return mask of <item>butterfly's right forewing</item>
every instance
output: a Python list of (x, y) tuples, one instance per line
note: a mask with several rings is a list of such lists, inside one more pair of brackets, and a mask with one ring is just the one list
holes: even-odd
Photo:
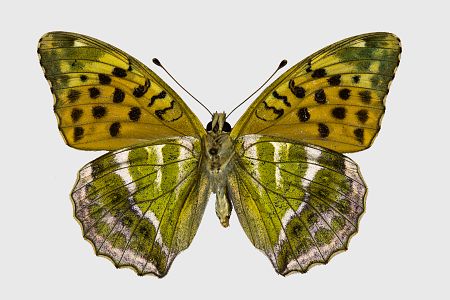
[(282, 137), (323, 147), (342, 153), (360, 151), (369, 147), (380, 129), (381, 120), (385, 109), (385, 99), (399, 63), (401, 50), (400, 40), (394, 34), (379, 32), (354, 36), (333, 44), (318, 51), (292, 67), (265, 89), (234, 126), (230, 136), (234, 138), (247, 134), (258, 134)]

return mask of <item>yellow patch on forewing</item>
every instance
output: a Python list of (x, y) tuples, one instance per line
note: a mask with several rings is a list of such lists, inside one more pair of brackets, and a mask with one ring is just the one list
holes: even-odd
[(73, 46), (76, 47), (83, 47), (87, 46), (87, 44), (79, 40), (75, 40), (73, 43)]

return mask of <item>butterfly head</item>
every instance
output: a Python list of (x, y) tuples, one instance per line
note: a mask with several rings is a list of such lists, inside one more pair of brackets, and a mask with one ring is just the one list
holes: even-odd
[(212, 117), (212, 121), (209, 122), (206, 127), (206, 131), (208, 132), (212, 132), (218, 134), (219, 134), (223, 132), (227, 133), (231, 132), (231, 125), (227, 122), (226, 121), (226, 115), (225, 113), (221, 113), (215, 112)]
[(212, 121), (209, 122), (206, 128), (207, 134), (204, 139), (205, 147), (207, 154), (208, 168), (211, 173), (218, 174), (222, 172), (226, 166), (233, 153), (232, 146), (232, 141), (230, 135), (231, 128), (230, 124), (226, 120), (226, 113), (221, 113), (215, 112), (212, 117)]

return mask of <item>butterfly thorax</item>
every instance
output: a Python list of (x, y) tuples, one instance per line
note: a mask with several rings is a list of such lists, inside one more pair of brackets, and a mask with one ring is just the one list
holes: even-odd
[(205, 153), (204, 166), (208, 174), (210, 183), (211, 191), (216, 194), (216, 213), (223, 226), (226, 227), (229, 225), (229, 218), (231, 213), (232, 207), (230, 200), (227, 198), (226, 187), (226, 180), (231, 168), (230, 162), (234, 153), (232, 140), (228, 131), (229, 124), (225, 120), (225, 113), (215, 113), (212, 120), (207, 127), (207, 134), (204, 139), (204, 145)]

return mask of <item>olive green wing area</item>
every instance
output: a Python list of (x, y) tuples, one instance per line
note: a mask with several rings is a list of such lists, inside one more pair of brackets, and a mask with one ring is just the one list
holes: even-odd
[(178, 136), (191, 136), (200, 137), (206, 133), (198, 119), (175, 92), (160, 78), (148, 68), (136, 59), (124, 52), (108, 44), (93, 38), (75, 33), (63, 32), (51, 32), (44, 35), (39, 41), (38, 50), (41, 65), (54, 97), (54, 110), (58, 118), (59, 128), (69, 146), (86, 150), (115, 150), (157, 139)]
[(388, 33), (370, 33), (349, 38), (324, 48), (295, 65), (281, 76), (262, 93), (239, 120), (230, 135), (234, 138), (247, 134), (261, 134), (282, 137), (317, 145), (343, 153), (359, 151), (370, 147), (380, 128), (380, 124), (385, 108), (384, 102), (400, 59), (401, 48), (399, 39), (395, 35)]
[(167, 273), (172, 262), (178, 253), (189, 246), (198, 228), (209, 194), (208, 180), (198, 172), (201, 146), (200, 140), (188, 137), (159, 140), (145, 147), (137, 147), (108, 153), (88, 164), (80, 170), (78, 180), (72, 192), (76, 218), (81, 222), (84, 237), (92, 243), (97, 254), (110, 258), (116, 267), (131, 266), (139, 275), (150, 274), (162, 277)]
[(323, 148), (303, 144), (284, 139), (255, 135), (246, 135), (236, 140), (236, 156), (231, 174), (228, 180), (228, 193), (231, 198), (241, 224), (252, 243), (267, 255), (278, 273), (285, 275), (292, 272), (306, 272), (314, 263), (327, 263), (334, 253), (346, 249), (351, 236), (357, 232), (359, 219), (364, 211), (366, 188), (357, 166), (353, 161), (341, 154)]

